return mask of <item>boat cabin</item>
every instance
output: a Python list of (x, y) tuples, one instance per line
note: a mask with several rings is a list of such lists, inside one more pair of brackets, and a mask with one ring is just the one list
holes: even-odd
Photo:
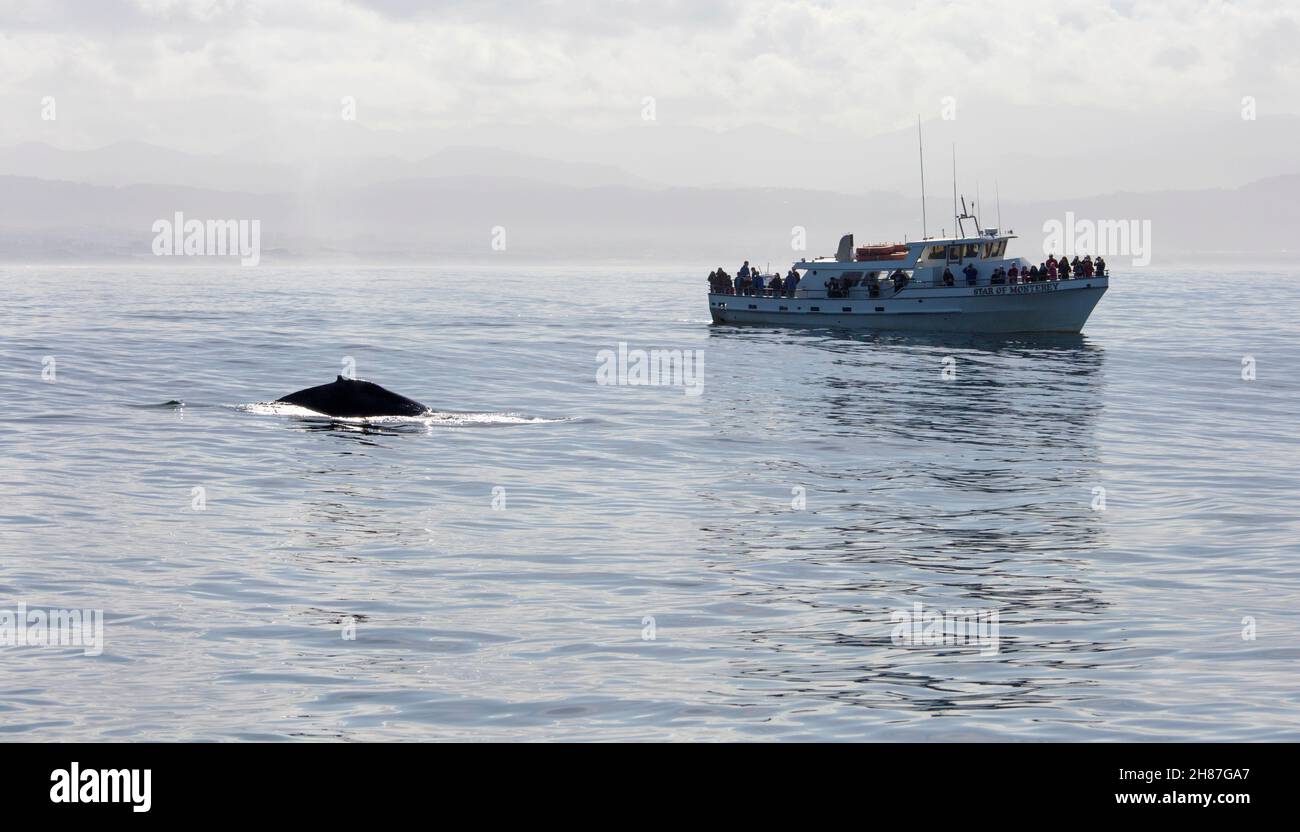
[(801, 275), (796, 297), (827, 297), (832, 277), (840, 287), (847, 287), (847, 297), (887, 296), (902, 288), (889, 278), (901, 271), (907, 278), (901, 285), (942, 287), (944, 270), (951, 270), (957, 286), (968, 285), (963, 270), (970, 264), (977, 269), (976, 286), (987, 286), (996, 268), (1027, 268), (1030, 264), (1018, 257), (1007, 257), (1008, 242), (1016, 236), (991, 227), (978, 236), (927, 238), (916, 242), (876, 244), (854, 248), (852, 234), (842, 238), (836, 257), (799, 261), (793, 266)]

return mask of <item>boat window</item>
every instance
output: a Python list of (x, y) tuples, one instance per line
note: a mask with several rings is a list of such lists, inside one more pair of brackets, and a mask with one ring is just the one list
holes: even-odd
[(937, 246), (933, 246), (928, 250), (927, 258), (933, 260), (942, 260), (946, 258), (948, 253), (947, 247), (942, 245)]
[(1004, 256), (1008, 240), (1001, 240), (996, 243), (994, 256), (1000, 258)]
[(963, 248), (959, 245), (952, 245), (948, 247), (949, 251), (948, 256), (948, 263), (960, 263), (962, 259), (961, 252)]
[(979, 246), (975, 242), (966, 244), (964, 256), (970, 258), (978, 258), (979, 254), (978, 253)]

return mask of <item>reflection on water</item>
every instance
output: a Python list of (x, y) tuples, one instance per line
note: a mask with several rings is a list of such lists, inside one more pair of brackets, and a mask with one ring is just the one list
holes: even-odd
[[(758, 545), (752, 517), (700, 525), (711, 552), (768, 551), (786, 546), (807, 573), (801, 581), (757, 581), (749, 558), (717, 566), (746, 584), (746, 602), (807, 611), (778, 626), (759, 619), (736, 636), (746, 645), (743, 660), (732, 663), (739, 690), (755, 699), (795, 696), (866, 707), (918, 709), (938, 714), (1008, 708), (1080, 695), (1089, 683), (1063, 684), (1058, 667), (1089, 668), (1123, 645), (1107, 639), (1062, 636), (1084, 629), (1109, 606), (1103, 591), (1088, 581), (1089, 554), (1105, 544), (1099, 513), (1091, 510), (1088, 483), (1100, 483), (1096, 429), (1105, 378), (1105, 351), (1082, 336), (989, 338), (741, 330), (713, 327), (710, 338), (744, 343), (777, 338), (791, 351), (787, 366), (807, 369), (800, 381), (810, 392), (803, 409), (789, 421), (767, 470), (805, 490), (807, 519), (776, 529)], [(919, 601), (931, 609), (996, 609), (1003, 625), (998, 656), (986, 659), (965, 648), (908, 649), (891, 643), (891, 613)], [(728, 433), (735, 413), (721, 405), (715, 412), (719, 432)], [(819, 447), (816, 465), (797, 450), (800, 443)]]

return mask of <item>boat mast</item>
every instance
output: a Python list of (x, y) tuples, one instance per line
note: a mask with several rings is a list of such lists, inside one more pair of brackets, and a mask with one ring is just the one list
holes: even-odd
[(955, 149), (955, 141), (952, 146), (952, 173), (953, 195), (953, 214), (955, 226), (955, 231), (959, 236), (964, 233), (960, 230), (960, 221), (958, 217), (957, 206), (957, 175)]
[(923, 224), (923, 239), (928, 238), (928, 233), (926, 215), (926, 196), (924, 170), (924, 162), (922, 136), (921, 119), (918, 113), (918, 151), (920, 167), (921, 189), (921, 201)]

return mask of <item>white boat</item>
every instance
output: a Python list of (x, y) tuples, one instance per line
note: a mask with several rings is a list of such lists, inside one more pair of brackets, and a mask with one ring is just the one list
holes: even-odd
[[(913, 242), (854, 248), (852, 234), (842, 238), (837, 256), (795, 262), (792, 267), (801, 278), (791, 297), (767, 291), (762, 295), (711, 291), (708, 297), (713, 323), (918, 331), (947, 331), (968, 333), (1079, 332), (1108, 287), (1108, 273), (1024, 283), (1018, 275), (1033, 264), (1022, 258), (1008, 256), (1006, 249), (1015, 235), (990, 228), (975, 236), (936, 237)], [(995, 275), (999, 267), (1008, 273), (1014, 265), (1017, 277), (999, 281)], [(950, 286), (945, 279), (945, 269), (955, 278)], [(967, 269), (973, 267), (974, 277), (971, 283)]]

